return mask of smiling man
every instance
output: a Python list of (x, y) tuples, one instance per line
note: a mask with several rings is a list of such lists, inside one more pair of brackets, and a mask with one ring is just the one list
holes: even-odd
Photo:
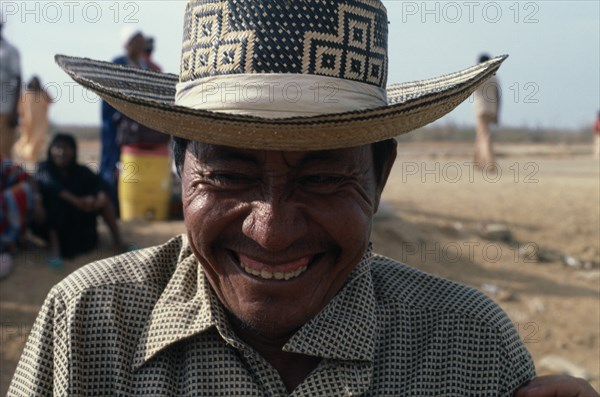
[[(182, 153), (186, 146), (185, 160), (175, 157), (182, 172), (183, 201), (190, 249), (203, 265), (204, 273), (219, 300), (230, 314), (231, 325), (236, 334), (251, 346), (277, 370), (288, 390), (293, 390), (317, 365), (322, 358), (282, 349), (287, 341), (331, 302), (367, 251), (372, 217), (376, 210), (382, 189), (394, 159), (395, 141), (344, 149), (305, 152), (245, 150), (176, 140), (176, 153)], [(374, 156), (381, 159), (374, 168)], [(342, 321), (341, 327), (353, 326)], [(353, 321), (349, 311), (347, 321)]]
[[(503, 56), (456, 73), (426, 81), (387, 86), (387, 16), (380, 0), (311, 1), (240, 1), (190, 0), (184, 20), (184, 38), (179, 78), (85, 59), (57, 56), (58, 63), (79, 83), (94, 90), (120, 112), (174, 137), (173, 152), (182, 183), (182, 196), (187, 233), (159, 246), (93, 263), (79, 270), (52, 289), (34, 327), (9, 391), (10, 396), (65, 395), (226, 396), (509, 396), (535, 375), (531, 359), (506, 314), (479, 291), (426, 274), (374, 253), (370, 244), (371, 223), (396, 155), (395, 136), (427, 124), (453, 109), (500, 67)], [(556, 388), (544, 382), (550, 393)]]

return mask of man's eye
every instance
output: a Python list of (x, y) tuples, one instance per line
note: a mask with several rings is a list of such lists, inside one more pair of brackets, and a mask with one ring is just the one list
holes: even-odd
[(237, 173), (211, 173), (208, 175), (208, 179), (215, 183), (222, 185), (235, 185), (250, 184), (255, 180), (251, 176)]

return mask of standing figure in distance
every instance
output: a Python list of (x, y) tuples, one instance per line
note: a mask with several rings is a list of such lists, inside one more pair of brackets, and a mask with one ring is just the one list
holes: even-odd
[[(474, 93), (474, 103), (476, 119), (476, 130), (475, 153), (474, 160), (478, 168), (492, 172), (496, 172), (496, 165), (495, 158), (492, 146), (492, 140), (490, 126), (499, 122), (500, 102), (500, 90), (498, 80), (496, 76), (492, 76), (484, 83), (477, 88)], [(482, 54), (479, 59), (480, 63), (486, 62), (490, 60), (490, 56), (486, 54)]]
[(34, 76), (29, 82), (26, 89), (21, 96), (19, 106), (19, 112), (21, 120), (20, 137), (15, 146), (16, 155), (23, 160), (32, 163), (37, 163), (44, 149), (49, 126), (48, 117), (48, 109), (53, 100), (42, 86), (38, 77)]
[[(101, 153), (99, 174), (107, 184), (109, 197), (118, 215), (118, 171), (117, 167), (120, 157), (120, 147), (117, 141), (117, 124), (121, 117), (121, 114), (103, 100), (101, 106), (102, 119), (101, 134)], [(143, 53), (145, 41), (142, 32), (134, 29), (125, 28), (121, 33), (122, 44), (125, 50), (125, 54), (113, 59), (113, 63), (121, 65), (126, 65), (143, 69), (147, 69), (147, 65), (143, 57)]]

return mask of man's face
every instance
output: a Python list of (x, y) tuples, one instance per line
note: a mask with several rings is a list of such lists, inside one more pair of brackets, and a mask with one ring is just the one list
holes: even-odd
[[(286, 337), (316, 315), (340, 289), (349, 274), (359, 262), (368, 244), (372, 217), (376, 210), (382, 188), (376, 181), (371, 149), (368, 145), (355, 148), (313, 152), (294, 152), (247, 150), (190, 142), (186, 153), (182, 175), (184, 215), (190, 243), (220, 301), (245, 325), (269, 337)], [(385, 168), (384, 182), (390, 167)]]
[(134, 59), (136, 60), (140, 57), (143, 52), (145, 43), (145, 41), (144, 37), (140, 34), (138, 34), (131, 40), (127, 47), (128, 55)]

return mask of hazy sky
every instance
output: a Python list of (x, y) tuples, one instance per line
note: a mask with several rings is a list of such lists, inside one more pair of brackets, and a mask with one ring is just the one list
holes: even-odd
[[(510, 55), (498, 74), (504, 98), (501, 120), (505, 125), (578, 129), (591, 125), (600, 107), (600, 2), (596, 0), (581, 1), (405, 1), (385, 0), (390, 22), (389, 57), (389, 83), (403, 82), (434, 77), (473, 65), (481, 52)], [(168, 72), (178, 73), (183, 14), (186, 2), (178, 0), (160, 1), (70, 1), (2, 1), (0, 9), (6, 22), (4, 36), (20, 49), (25, 80), (35, 74), (39, 75), (51, 94), (58, 98), (51, 110), (51, 121), (58, 124), (99, 124), (99, 100), (77, 86), (54, 64), (53, 55), (58, 53), (110, 60), (121, 53), (119, 34), (124, 27), (133, 25), (156, 38), (155, 60)], [(468, 100), (438, 123), (474, 124), (472, 106)]]

